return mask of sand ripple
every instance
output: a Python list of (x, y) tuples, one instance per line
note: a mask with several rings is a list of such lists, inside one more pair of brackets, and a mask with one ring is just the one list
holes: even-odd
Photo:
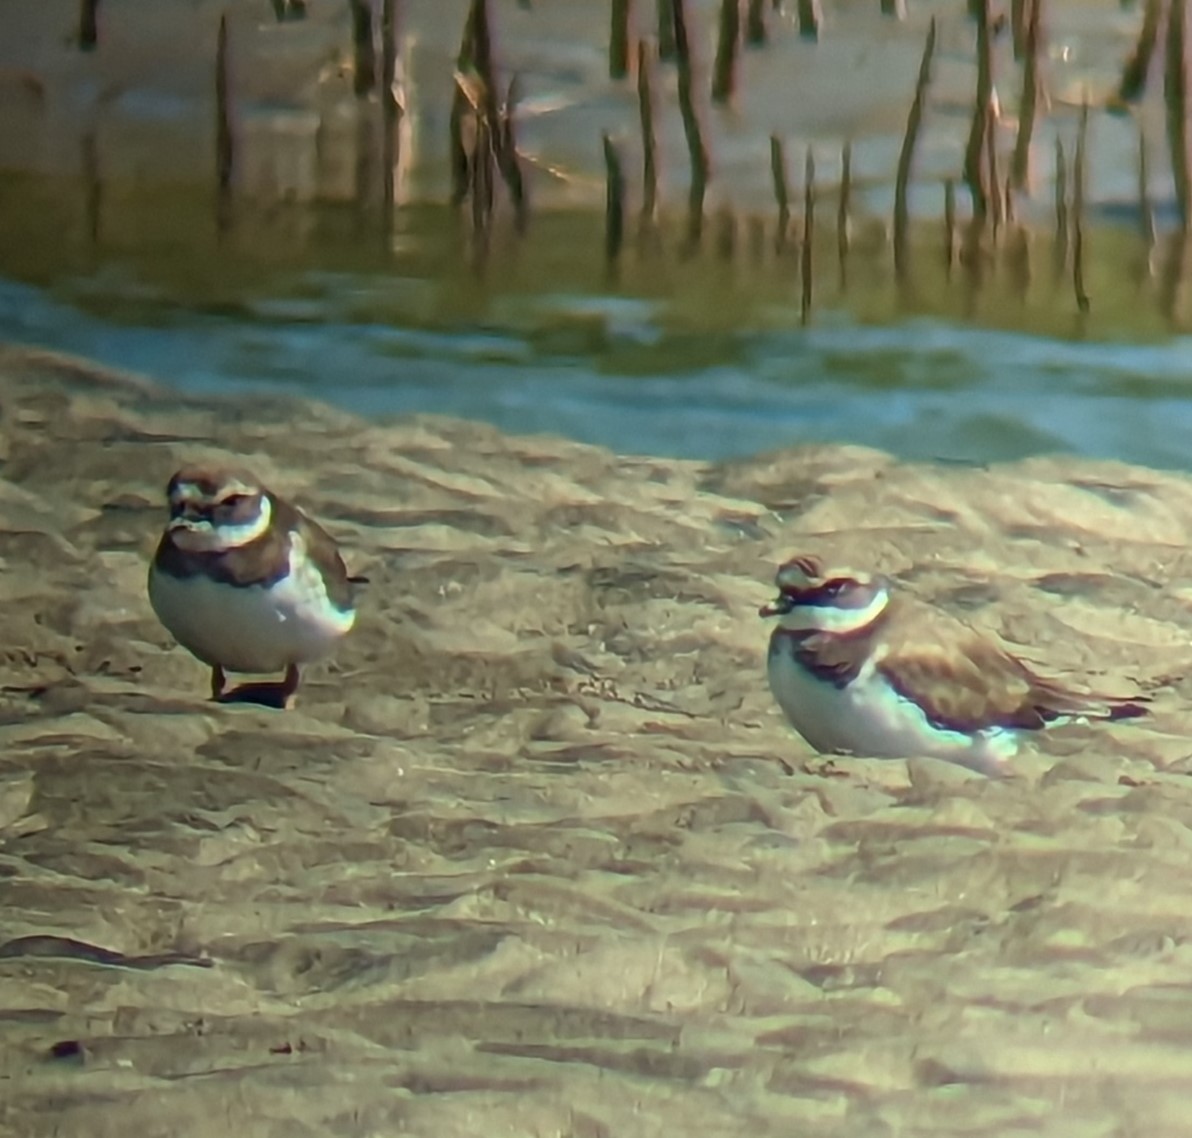
[[(0, 590), (0, 1133), (113, 1135), (636, 1134), (1184, 1134), (1192, 1041), (1189, 772), (1192, 480), (1117, 464), (1038, 459), (994, 469), (905, 465), (858, 448), (801, 449), (725, 466), (624, 457), (552, 438), (511, 438), (482, 425), (428, 418), (373, 425), (318, 405), (258, 398), (206, 404), (64, 357), (0, 350)], [(932, 762), (819, 761), (789, 731), (770, 702), (762, 667), (766, 630), (756, 616), (776, 561), (796, 548), (882, 569), (1056, 670), (1087, 673), (1098, 686), (1155, 691), (1149, 722), (1057, 731), (1004, 783)], [(332, 663), (311, 669), (295, 713), (207, 704), (203, 670), (155, 622), (143, 590), (166, 478), (183, 461), (232, 453), (309, 509), (342, 540), (351, 569), (371, 577), (358, 629)]]

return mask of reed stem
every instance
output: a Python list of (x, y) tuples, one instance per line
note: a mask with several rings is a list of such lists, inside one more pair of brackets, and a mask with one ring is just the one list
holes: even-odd
[(746, 14), (746, 25), (745, 40), (747, 45), (751, 47), (760, 47), (766, 43), (768, 36), (768, 32), (765, 19), (765, 0), (748, 0)]
[(711, 96), (713, 102), (722, 104), (727, 102), (734, 96), (736, 85), (737, 55), (740, 38), (740, 0), (721, 0), (717, 49), (714, 62)]
[(603, 152), (606, 170), (605, 249), (606, 261), (613, 262), (618, 258), (623, 244), (625, 187), (622, 164), (619, 153), (608, 132), (603, 132), (602, 137)]
[(1130, 103), (1138, 101), (1144, 94), (1158, 37), (1158, 32), (1164, 10), (1164, 0), (1146, 0), (1141, 28), (1133, 51), (1125, 63), (1117, 94), (1121, 102)]
[(609, 45), (609, 77), (613, 80), (623, 80), (628, 75), (629, 49), (629, 34), (630, 0), (611, 0), (611, 21)]
[(1068, 176), (1066, 155), (1062, 139), (1057, 136), (1055, 142), (1054, 200), (1055, 212), (1055, 238), (1053, 258), (1057, 272), (1062, 272), (1067, 259), (1070, 224), (1068, 201)]
[(775, 197), (778, 207), (778, 225), (776, 237), (776, 248), (780, 249), (784, 246), (788, 232), (790, 216), (789, 194), (784, 145), (779, 136), (773, 134), (770, 139), (770, 155), (772, 179)]
[(914, 95), (908, 116), (896, 172), (893, 229), (895, 271), (900, 277), (905, 271), (909, 218), (908, 195), (915, 150), (922, 123), (924, 108), (930, 87), (937, 32), (936, 18), (932, 16), (923, 50)]
[(1041, 18), (1042, 0), (1026, 0), (1030, 8), (1026, 15), (1026, 25), (1023, 31), (1023, 85), (1020, 103), (1019, 124), (1012, 161), (1010, 182), (1016, 189), (1025, 190), (1030, 183), (1030, 164), (1031, 146), (1041, 90), (1040, 55), (1042, 49)]
[(81, 0), (78, 29), (78, 46), (81, 51), (91, 51), (96, 48), (98, 40), (98, 16), (99, 0)]
[(990, 194), (985, 157), (987, 152), (986, 135), (990, 125), (990, 107), (993, 89), (992, 68), (992, 55), (989, 13), (989, 0), (972, 0), (972, 7), (977, 27), (977, 52), (978, 74), (969, 136), (965, 151), (963, 173), (973, 201), (974, 218), (983, 219), (989, 211)]
[(220, 16), (215, 64), (216, 156), (217, 225), (221, 229), (225, 228), (230, 219), (230, 197), (235, 155), (234, 136), (231, 121), (231, 97), (229, 62), (229, 37), (226, 12)]
[(801, 322), (804, 326), (809, 322), (813, 296), (813, 244), (815, 203), (816, 205), (815, 164), (812, 148), (808, 146), (805, 159), (803, 228), (801, 252)]
[(1082, 314), (1089, 312), (1090, 302), (1085, 286), (1085, 233), (1084, 220), (1086, 188), (1087, 158), (1088, 107), (1086, 102), (1082, 108), (1074, 160), (1073, 181), (1073, 286), (1078, 309)]
[(676, 54), (678, 99), (690, 159), (691, 175), (689, 195), (688, 226), (689, 241), (697, 242), (702, 230), (703, 205), (710, 168), (710, 163), (699, 118), (694, 103), (693, 65), (687, 26), (684, 0), (670, 0), (673, 4), (675, 50)]
[(653, 59), (649, 43), (642, 39), (638, 44), (637, 69), (637, 87), (643, 158), (642, 176), (643, 182), (640, 216), (644, 224), (652, 221), (655, 215), (658, 189), (658, 181), (652, 86)]
[(357, 98), (363, 98), (372, 92), (376, 85), (376, 60), (373, 29), (373, 14), (370, 0), (349, 0), (353, 31), (354, 73), (353, 89)]
[(1187, 0), (1172, 0), (1169, 10), (1165, 54), (1164, 101), (1166, 112), (1170, 160), (1181, 229), (1187, 233), (1192, 222), (1192, 167), (1190, 163), (1187, 111), (1188, 76), (1186, 35), (1187, 19)]
[(818, 40), (822, 18), (820, 0), (799, 0), (797, 5), (799, 33), (803, 39), (812, 40)]

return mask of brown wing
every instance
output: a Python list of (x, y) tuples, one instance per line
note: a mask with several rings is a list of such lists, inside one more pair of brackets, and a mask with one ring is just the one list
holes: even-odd
[(322, 572), (328, 597), (337, 608), (345, 612), (354, 606), (355, 584), (348, 573), (335, 541), (319, 524), (285, 503), (279, 503), (280, 511), (287, 523), (295, 517), (309, 558)]
[(969, 731), (993, 727), (1036, 729), (1055, 719), (1071, 715), (1114, 719), (1144, 712), (1138, 703), (1068, 691), (1057, 681), (1040, 676), (995, 643), (941, 611), (917, 605), (900, 623), (908, 633), (905, 637), (891, 636), (877, 669), (899, 693), (919, 704), (931, 722), (945, 729)]

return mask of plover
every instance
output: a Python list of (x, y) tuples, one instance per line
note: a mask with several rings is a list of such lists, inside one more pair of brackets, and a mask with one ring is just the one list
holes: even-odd
[(273, 688), (282, 706), (290, 706), (299, 683), (299, 666), (325, 656), (352, 627), (356, 616), (355, 585), (361, 578), (350, 578), (334, 540), (314, 521), (245, 472), (216, 467), (187, 466), (172, 476), (167, 488), (170, 517), (153, 558), (148, 577), (149, 600), (156, 614), (175, 639), (211, 669), (212, 699), (225, 699), (226, 673), (284, 673), (284, 680)]
[(768, 673), (771, 690), (792, 725), (818, 752), (896, 758), (932, 755), (990, 774), (1005, 774), (1023, 733), (1072, 719), (1122, 719), (1143, 714), (1145, 697), (1125, 698), (1078, 693), (1038, 674), (993, 640), (932, 605), (892, 593), (889, 580), (877, 575), (827, 567), (817, 558), (800, 555), (782, 565), (777, 574), (778, 597), (759, 612), (778, 621), (769, 643)]

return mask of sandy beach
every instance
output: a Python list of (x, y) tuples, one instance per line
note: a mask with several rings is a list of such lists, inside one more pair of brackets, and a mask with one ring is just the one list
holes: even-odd
[[(9, 1135), (544, 1135), (937, 1134), (1184, 1135), (1191, 1050), (1187, 870), (1192, 833), (1190, 478), (1122, 465), (1042, 458), (994, 468), (910, 465), (861, 448), (807, 447), (724, 466), (638, 457), (441, 418), (369, 423), (317, 404), (258, 398), (204, 402), (61, 355), (0, 349), (0, 539), (3, 639), (0, 733), (0, 1134)], [(763, 603), (775, 563), (796, 549), (872, 566), (1010, 643), (1052, 672), (1155, 697), (1147, 721), (1054, 731), (1002, 782), (931, 761), (818, 760), (786, 726), (765, 688)], [(231, 455), (317, 516), (340, 541), (350, 568), (371, 578), (357, 628), (331, 663), (310, 669), (295, 712), (208, 704), (205, 671), (156, 624), (143, 587), (169, 474), (184, 461)]]

